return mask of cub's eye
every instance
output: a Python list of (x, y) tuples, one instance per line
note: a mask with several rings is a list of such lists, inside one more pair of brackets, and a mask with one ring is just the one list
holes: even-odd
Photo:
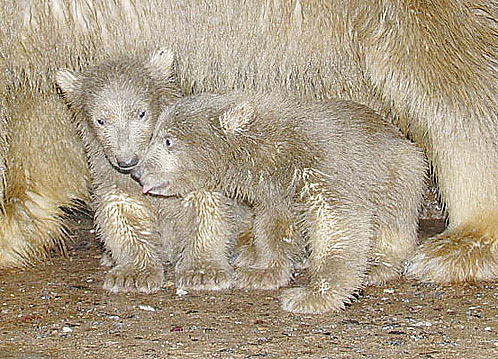
[(103, 119), (99, 118), (100, 119), (96, 119), (95, 123), (100, 126), (102, 126), (106, 123), (105, 122)]
[(145, 118), (146, 114), (146, 111), (143, 111), (139, 113), (139, 118), (141, 119)]
[(167, 147), (171, 147), (172, 145), (172, 140), (169, 138), (165, 138), (164, 141), (164, 145)]

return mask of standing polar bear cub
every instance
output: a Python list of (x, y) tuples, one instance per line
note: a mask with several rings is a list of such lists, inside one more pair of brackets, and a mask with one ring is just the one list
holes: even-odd
[(158, 290), (163, 280), (162, 256), (167, 250), (163, 248), (166, 242), (162, 240), (159, 226), (158, 209), (151, 199), (142, 196), (138, 187), (130, 177), (129, 172), (138, 162), (144, 153), (161, 108), (174, 102), (183, 95), (173, 70), (173, 54), (165, 49), (160, 49), (146, 58), (120, 58), (107, 61), (78, 72), (67, 69), (56, 72), (56, 82), (62, 90), (68, 103), (75, 113), (87, 154), (92, 182), (92, 208), (95, 212), (95, 221), (98, 232), (104, 243), (114, 266), (107, 275), (104, 286), (112, 292), (135, 290), (149, 293)]
[[(163, 48), (151, 53), (147, 58), (119, 58), (103, 62), (79, 72), (61, 70), (57, 72), (56, 80), (70, 106), (75, 112), (88, 155), (93, 187), (93, 205), (98, 232), (110, 256), (110, 264), (114, 266), (106, 276), (104, 287), (112, 292), (129, 291), (153, 292), (159, 289), (163, 280), (163, 261), (175, 263), (176, 285), (181, 288), (218, 290), (232, 286), (233, 269), (229, 264), (230, 243), (249, 232), (252, 216), (245, 207), (239, 206), (219, 193), (198, 191), (182, 199), (175, 198), (161, 199), (142, 196), (140, 188), (130, 176), (130, 171), (143, 158), (161, 109), (177, 101), (184, 94), (177, 82), (173, 63), (174, 57), (172, 52)], [(204, 203), (215, 203), (221, 214), (221, 219), (216, 211), (203, 211)], [(217, 224), (215, 228), (210, 225), (214, 217)]]
[[(342, 308), (362, 285), (381, 283), (400, 274), (403, 263), (416, 244), (418, 211), (422, 198), (426, 166), (421, 152), (392, 125), (384, 121), (370, 109), (351, 102), (332, 100), (327, 102), (304, 104), (277, 97), (237, 93), (229, 95), (205, 94), (184, 98), (161, 114), (144, 161), (131, 172), (140, 183), (145, 193), (167, 196), (184, 196), (199, 189), (216, 190), (252, 206), (255, 216), (253, 228), (254, 241), (251, 253), (242, 251), (236, 262), (236, 285), (241, 288), (274, 289), (289, 283), (296, 246), (308, 246), (310, 253), (309, 261), (310, 283), (305, 287), (287, 289), (282, 293), (281, 304), (285, 310), (302, 313), (319, 313)], [(298, 243), (303, 237), (306, 243)]]

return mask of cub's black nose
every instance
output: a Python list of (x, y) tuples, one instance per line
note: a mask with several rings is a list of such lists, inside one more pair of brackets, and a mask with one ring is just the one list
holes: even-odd
[(132, 178), (141, 184), (140, 178), (142, 177), (143, 171), (142, 167), (140, 166), (136, 166), (138, 167), (133, 168), (131, 172), (130, 173)]
[(134, 156), (121, 160), (119, 160), (117, 161), (118, 165), (121, 169), (126, 169), (124, 170), (130, 169), (134, 167), (138, 164), (139, 160), (137, 155), (132, 155)]

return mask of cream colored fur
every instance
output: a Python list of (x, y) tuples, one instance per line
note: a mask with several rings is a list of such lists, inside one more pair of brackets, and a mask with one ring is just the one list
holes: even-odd
[[(445, 233), (423, 244), (407, 271), (410, 275), (425, 281), (447, 282), (495, 279), (498, 272), (497, 233), (498, 192), (497, 113), (498, 3), (494, 0), (394, 1), (356, 0), (307, 1), (267, 0), (255, 3), (244, 3), (234, 0), (197, 1), (127, 0), (118, 2), (107, 0), (66, 0), (28, 1), (3, 1), (0, 5), (1, 81), (0, 88), (5, 89), (12, 83), (21, 84), (30, 91), (45, 91), (51, 86), (53, 69), (64, 67), (76, 68), (109, 56), (148, 51), (161, 43), (178, 53), (182, 85), (190, 92), (205, 90), (220, 91), (247, 88), (270, 91), (286, 91), (303, 98), (345, 97), (374, 108), (391, 119), (424, 148), (432, 166), (448, 216), (449, 226)], [(43, 107), (38, 113), (47, 113)]]

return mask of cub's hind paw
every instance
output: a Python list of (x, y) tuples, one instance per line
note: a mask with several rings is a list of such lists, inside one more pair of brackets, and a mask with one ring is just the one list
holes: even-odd
[(399, 266), (386, 265), (382, 264), (376, 264), (370, 268), (365, 280), (365, 286), (371, 286), (382, 285), (391, 280), (399, 277), (401, 273), (401, 270)]
[(291, 288), (284, 290), (280, 297), (281, 307), (284, 310), (291, 312), (305, 314), (315, 314), (344, 309), (346, 303), (350, 301), (346, 298), (348, 297), (339, 296), (313, 291), (306, 287), (297, 287), (295, 288)]
[(199, 267), (201, 268), (196, 268), (188, 269), (176, 274), (176, 284), (178, 288), (197, 290), (222, 290), (230, 288), (233, 286), (233, 270), (230, 268)]
[(114, 293), (136, 291), (149, 294), (158, 291), (163, 283), (164, 273), (162, 266), (160, 266), (146, 270), (139, 270), (133, 266), (123, 265), (118, 265), (109, 271), (104, 282), (104, 289)]
[(113, 267), (115, 264), (114, 260), (113, 260), (111, 255), (110, 252), (105, 251), (103, 253), (99, 263), (102, 266), (109, 267)]
[(291, 276), (290, 270), (284, 270), (286, 269), (272, 267), (263, 269), (257, 268), (238, 268), (236, 272), (236, 284), (237, 288), (245, 289), (268, 290), (277, 289), (288, 284), (290, 282)]

